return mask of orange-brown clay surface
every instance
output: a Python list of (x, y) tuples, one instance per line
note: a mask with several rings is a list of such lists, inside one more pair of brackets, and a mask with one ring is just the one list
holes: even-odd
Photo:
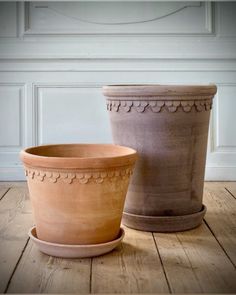
[(29, 148), (21, 152), (21, 158), (24, 164), (27, 178), (31, 201), (33, 206), (34, 215), (37, 233), (37, 237), (41, 240), (54, 243), (65, 244), (80, 244), (84, 245), (89, 244), (105, 243), (116, 239), (120, 230), (120, 225), (124, 203), (130, 178), (137, 155), (133, 149), (124, 147), (106, 144), (66, 144), (61, 145), (51, 145)]
[(53, 243), (48, 242), (41, 240), (37, 238), (36, 228), (32, 227), (28, 234), (29, 236), (41, 252), (51, 256), (66, 258), (82, 258), (98, 256), (105, 254), (111, 251), (119, 245), (123, 239), (125, 234), (124, 229), (120, 227), (120, 231), (118, 234), (117, 238), (111, 241), (104, 243), (95, 244), (89, 245), (73, 245)]

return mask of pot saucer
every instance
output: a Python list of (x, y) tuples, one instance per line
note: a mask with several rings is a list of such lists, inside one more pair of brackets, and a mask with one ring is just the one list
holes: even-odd
[(57, 257), (66, 258), (81, 258), (92, 257), (102, 255), (107, 253), (111, 251), (119, 245), (124, 238), (125, 232), (123, 228), (121, 228), (118, 236), (115, 240), (104, 243), (87, 245), (70, 245), (54, 243), (44, 241), (37, 238), (36, 228), (34, 225), (29, 231), (28, 235), (36, 245), (40, 251), (48, 255)]
[(131, 214), (126, 212), (123, 213), (123, 217), (122, 222), (125, 226), (139, 230), (143, 231), (164, 232), (171, 232), (184, 231), (189, 230), (195, 228), (201, 224), (204, 217), (207, 209), (205, 205), (203, 205), (201, 211), (191, 214), (179, 216), (148, 216)]

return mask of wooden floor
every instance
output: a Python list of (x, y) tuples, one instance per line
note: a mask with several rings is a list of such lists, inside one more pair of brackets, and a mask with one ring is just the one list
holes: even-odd
[(181, 233), (165, 234), (142, 232), (125, 228), (126, 234), (124, 241), (121, 246), (109, 254), (91, 259), (62, 259), (50, 257), (39, 252), (28, 238), (27, 234), (28, 230), (33, 224), (32, 216), (26, 183), (2, 183), (0, 185), (0, 293), (135, 293), (236, 293), (236, 182), (215, 183), (209, 182), (205, 184), (204, 201), (208, 208), (204, 223), (197, 229)]

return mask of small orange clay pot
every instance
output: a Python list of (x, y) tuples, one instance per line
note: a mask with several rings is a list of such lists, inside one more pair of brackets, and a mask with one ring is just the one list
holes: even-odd
[(116, 239), (119, 233), (122, 214), (125, 198), (127, 192), (129, 181), (137, 155), (136, 151), (130, 148), (115, 145), (103, 144), (65, 144), (61, 145), (48, 145), (29, 148), (21, 152), (21, 158), (24, 164), (33, 208), (38, 239), (53, 243), (84, 245), (103, 243)]

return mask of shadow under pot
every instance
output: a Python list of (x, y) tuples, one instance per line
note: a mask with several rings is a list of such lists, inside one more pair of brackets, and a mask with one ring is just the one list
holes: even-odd
[(187, 230), (196, 227), (201, 223), (206, 211), (206, 207), (202, 203), (205, 167), (209, 120), (212, 100), (216, 92), (216, 85), (207, 86), (169, 85), (112, 85), (103, 87), (103, 93), (107, 99), (107, 110), (109, 111), (114, 143), (132, 147), (138, 151), (139, 157), (132, 177), (127, 196), (123, 216), (123, 223), (129, 227), (141, 230), (161, 232), (170, 232)]
[(90, 245), (109, 242), (117, 238), (120, 232), (120, 226), (124, 204), (130, 178), (137, 155), (136, 151), (130, 148), (120, 146), (105, 144), (65, 144), (61, 145), (52, 145), (40, 146), (29, 148), (21, 152), (21, 158), (24, 164), (36, 226), (37, 238), (43, 241), (59, 244), (72, 245)]

